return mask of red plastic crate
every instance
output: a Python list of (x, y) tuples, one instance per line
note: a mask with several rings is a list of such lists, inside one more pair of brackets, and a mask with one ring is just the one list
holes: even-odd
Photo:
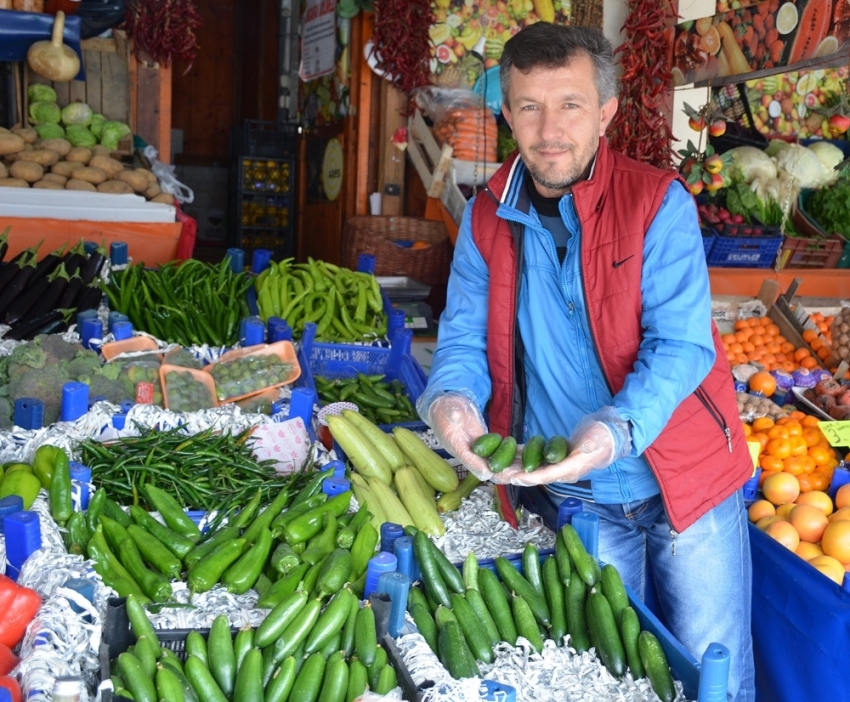
[(845, 242), (841, 237), (834, 235), (827, 238), (821, 237), (812, 238), (804, 237), (786, 237), (780, 250), (777, 262), (777, 269), (791, 268), (796, 269), (835, 269), (844, 251)]

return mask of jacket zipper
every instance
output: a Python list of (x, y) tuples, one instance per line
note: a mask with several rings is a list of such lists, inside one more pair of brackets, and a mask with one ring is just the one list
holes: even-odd
[(717, 406), (707, 393), (699, 386), (694, 393), (718, 425), (723, 431), (727, 441), (728, 451), (732, 453), (731, 431), (727, 424), (723, 415)]

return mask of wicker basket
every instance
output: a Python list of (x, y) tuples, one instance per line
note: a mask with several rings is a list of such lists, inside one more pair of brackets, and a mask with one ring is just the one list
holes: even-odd
[[(447, 282), (452, 255), (452, 246), (443, 223), (420, 218), (383, 216), (357, 216), (347, 220), (343, 248), (343, 265), (356, 270), (359, 254), (368, 253), (375, 257), (375, 276), (406, 276), (431, 286), (442, 285)], [(412, 242), (426, 242), (431, 246), (417, 249), (404, 247), (395, 241)]]

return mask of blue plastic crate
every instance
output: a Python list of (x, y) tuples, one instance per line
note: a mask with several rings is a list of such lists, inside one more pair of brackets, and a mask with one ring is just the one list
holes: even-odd
[(758, 268), (770, 268), (773, 264), (784, 240), (783, 236), (761, 238), (757, 237), (730, 237), (718, 232), (707, 258), (708, 266), (727, 267)]
[(298, 353), (298, 359), (302, 369), (301, 382), (295, 386), (310, 387), (315, 390), (314, 376), (319, 375), (329, 378), (351, 378), (362, 372), (367, 375), (376, 374), (384, 374), (388, 380), (399, 380), (405, 387), (409, 398), (414, 405), (425, 389), (424, 374), (417, 361), (410, 355), (411, 331), (402, 329), (397, 331), (396, 342), (389, 348), (374, 346), (366, 346), (314, 342), (315, 324), (309, 324), (305, 327)]

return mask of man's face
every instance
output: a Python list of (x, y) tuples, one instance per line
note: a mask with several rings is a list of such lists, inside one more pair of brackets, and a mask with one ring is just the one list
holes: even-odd
[(591, 58), (584, 53), (572, 58), (568, 64), (560, 68), (535, 68), (525, 74), (512, 66), (510, 77), (509, 104), (503, 104), (503, 112), (513, 131), (520, 153), (534, 180), (538, 190), (543, 196), (552, 197), (563, 195), (586, 171), (597, 150), (599, 141), (617, 110), (617, 101), (614, 97), (600, 107), (598, 94), (594, 81), (594, 68)]

